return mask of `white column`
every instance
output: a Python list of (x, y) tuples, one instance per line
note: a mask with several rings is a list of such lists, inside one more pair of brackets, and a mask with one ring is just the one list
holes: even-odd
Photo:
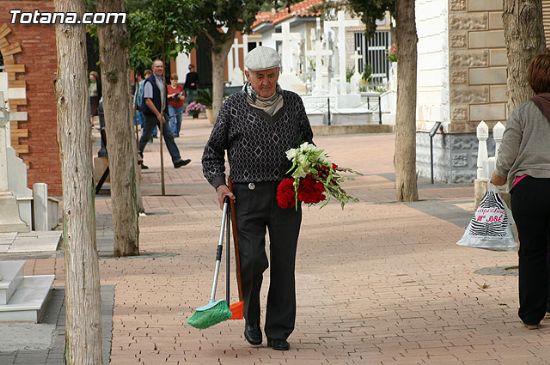
[(486, 170), (486, 168), (488, 161), (487, 141), (489, 133), (487, 124), (482, 120), (477, 127), (476, 132), (477, 137), (479, 141), (478, 147), (477, 166), (477, 179), (488, 179), (488, 173)]
[(290, 43), (290, 25), (287, 21), (282, 24), (282, 69), (283, 73), (290, 74), (292, 67), (292, 51)]
[(0, 192), (8, 191), (8, 181), (7, 158), (7, 138), (8, 136), (6, 132), (7, 124), (9, 124), (9, 116), (7, 112), (6, 106), (4, 104), (3, 94), (0, 93)]
[(9, 191), (8, 178), (7, 145), (6, 141), (9, 136), (7, 133), (7, 125), (9, 122), (9, 117), (4, 105), (3, 94), (0, 92), (0, 232), (28, 232), (29, 229), (20, 217), (16, 199), (12, 192)]
[(340, 92), (341, 95), (347, 95), (346, 76), (346, 41), (345, 28), (346, 30), (345, 21), (345, 12), (341, 9), (338, 13), (338, 41), (339, 63)]
[(227, 57), (227, 64), (228, 76), (228, 80), (230, 83), (232, 79), (232, 75), (234, 68), (233, 57), (234, 49), (233, 44), (229, 51)]
[(33, 186), (33, 212), (34, 218), (33, 223), (35, 231), (49, 231), (48, 202), (48, 193), (47, 184), (43, 183), (34, 183)]

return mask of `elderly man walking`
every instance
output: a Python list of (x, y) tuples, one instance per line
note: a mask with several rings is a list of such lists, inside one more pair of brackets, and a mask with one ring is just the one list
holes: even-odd
[[(204, 176), (216, 190), (221, 207), (226, 196), (235, 200), (243, 292), (244, 296), (245, 338), (252, 345), (262, 345), (262, 335), (260, 327), (260, 293), (264, 271), (270, 266), (270, 284), (265, 315), (265, 331), (268, 346), (276, 350), (289, 350), (287, 339), (294, 329), (296, 312), (295, 275), (295, 260), (302, 215), (300, 207), (288, 209), (279, 208), (276, 201), (277, 186), (291, 166), (284, 152), (297, 147), (303, 142), (312, 143), (312, 132), (301, 98), (295, 93), (281, 89), (277, 83), (280, 69), (280, 57), (274, 49), (267, 47), (257, 47), (247, 55), (245, 62), (247, 82), (241, 91), (230, 96), (223, 105), (203, 154), (202, 162)], [(231, 178), (233, 182), (233, 193), (227, 187), (224, 163), (224, 153), (227, 149)], [(270, 260), (266, 257), (265, 246), (266, 227), (269, 233), (270, 249)]]
[(191, 159), (182, 160), (180, 154), (179, 150), (174, 140), (174, 138), (166, 121), (167, 92), (163, 77), (164, 73), (164, 65), (162, 61), (157, 59), (153, 63), (153, 74), (145, 80), (143, 92), (143, 100), (141, 108), (145, 118), (142, 134), (139, 143), (139, 153), (143, 158), (143, 152), (145, 147), (152, 135), (154, 127), (162, 124), (162, 131), (163, 137), (175, 168), (184, 166), (190, 163)]

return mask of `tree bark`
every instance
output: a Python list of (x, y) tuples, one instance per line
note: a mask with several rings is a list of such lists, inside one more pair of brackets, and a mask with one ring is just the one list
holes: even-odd
[[(128, 34), (126, 24), (98, 25), (98, 33), (100, 45), (100, 58), (102, 73), (103, 108), (105, 113), (108, 157), (111, 182), (112, 213), (114, 237), (114, 255), (118, 257), (139, 255), (139, 243), (137, 177), (137, 149), (132, 124), (132, 117), (129, 106), (131, 102), (130, 91), (128, 53)], [(97, 4), (97, 12), (124, 12), (123, 0), (99, 0)]]
[(507, 84), (508, 92), (508, 112), (510, 112), (517, 106), (530, 98), (534, 93), (528, 82), (527, 75), (528, 67), (532, 58), (545, 50), (545, 39), (542, 15), (542, 5), (541, 0), (504, 0), (504, 6), (503, 17), (505, 41), (507, 50), (508, 68)]
[[(55, 85), (57, 97), (57, 119), (62, 169), (64, 215), (63, 224), (64, 228), (63, 237), (65, 269), (66, 278), (65, 284), (66, 338), (65, 356), (67, 365), (96, 365), (102, 363), (101, 309), (99, 267), (96, 246), (96, 230), (94, 200), (94, 187), (92, 175), (92, 149), (88, 92), (85, 27), (75, 25), (56, 25), (57, 71), (57, 77)], [(84, 11), (84, 2), (80, 0), (55, 0), (55, 12), (74, 12), (82, 15)]]
[(215, 38), (207, 34), (207, 36), (210, 40), (212, 45), (211, 57), (212, 61), (212, 100), (213, 118), (216, 119), (223, 102), (224, 90), (224, 69), (228, 53), (231, 48), (235, 34), (235, 29), (229, 29), (223, 41), (219, 41)]
[(399, 65), (397, 75), (397, 102), (395, 138), (395, 163), (396, 185), (396, 200), (401, 201), (418, 201), (418, 195), (416, 171), (416, 104), (417, 82), (417, 37), (415, 19), (415, 0), (397, 0), (396, 9), (396, 37), (398, 61)]

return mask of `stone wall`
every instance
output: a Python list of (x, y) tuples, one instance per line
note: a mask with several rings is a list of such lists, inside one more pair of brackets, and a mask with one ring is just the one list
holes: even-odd
[(492, 125), (499, 121), (505, 121), (507, 117), (506, 112), (506, 69), (507, 61), (502, 18), (503, 0), (449, 0), (449, 16), (448, 20), (449, 32), (450, 98), (451, 111), (449, 132), (475, 132), (478, 122), (483, 120)]
[(0, 49), (5, 61), (8, 74), (9, 102), (11, 121), (11, 144), (28, 167), (28, 185), (38, 182), (47, 183), (50, 194), (54, 196), (62, 196), (60, 157), (57, 137), (56, 104), (54, 85), (57, 62), (54, 25), (33, 25), (11, 24), (11, 16), (9, 9), (21, 9), (28, 12), (37, 9), (44, 11), (53, 11), (53, 1), (8, 1), (0, 0), (0, 9), (5, 9), (0, 14)]
[[(433, 144), (434, 168), (434, 180), (447, 183), (472, 183), (476, 177), (477, 167), (477, 161), (478, 141), (475, 133), (462, 133), (440, 134), (439, 133), (434, 136)], [(417, 150), (417, 171), (420, 176), (429, 178), (431, 173), (430, 168), (430, 138), (428, 132), (419, 131), (416, 136)], [(491, 135), (487, 142), (489, 155), (494, 155), (495, 144)]]

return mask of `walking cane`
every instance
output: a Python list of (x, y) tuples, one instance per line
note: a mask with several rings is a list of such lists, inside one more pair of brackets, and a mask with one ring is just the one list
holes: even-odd
[[(230, 309), (232, 313), (231, 319), (236, 320), (243, 319), (244, 306), (244, 302), (242, 286), (241, 271), (239, 251), (238, 233), (237, 230), (236, 215), (235, 204), (234, 200), (230, 199), (229, 198), (230, 208), (232, 229), (234, 245), (235, 257), (235, 267), (239, 297), (239, 301), (230, 305)], [(231, 177), (229, 177), (228, 182), (228, 187), (232, 193), (233, 191), (233, 185)]]
[[(164, 167), (163, 150), (164, 129), (164, 125), (167, 121), (166, 122), (166, 118), (164, 122), (165, 123), (159, 122), (160, 142), (160, 151), (161, 173), (161, 195), (164, 196), (166, 195), (165, 192)], [(164, 108), (161, 108), (161, 116), (164, 117)]]

